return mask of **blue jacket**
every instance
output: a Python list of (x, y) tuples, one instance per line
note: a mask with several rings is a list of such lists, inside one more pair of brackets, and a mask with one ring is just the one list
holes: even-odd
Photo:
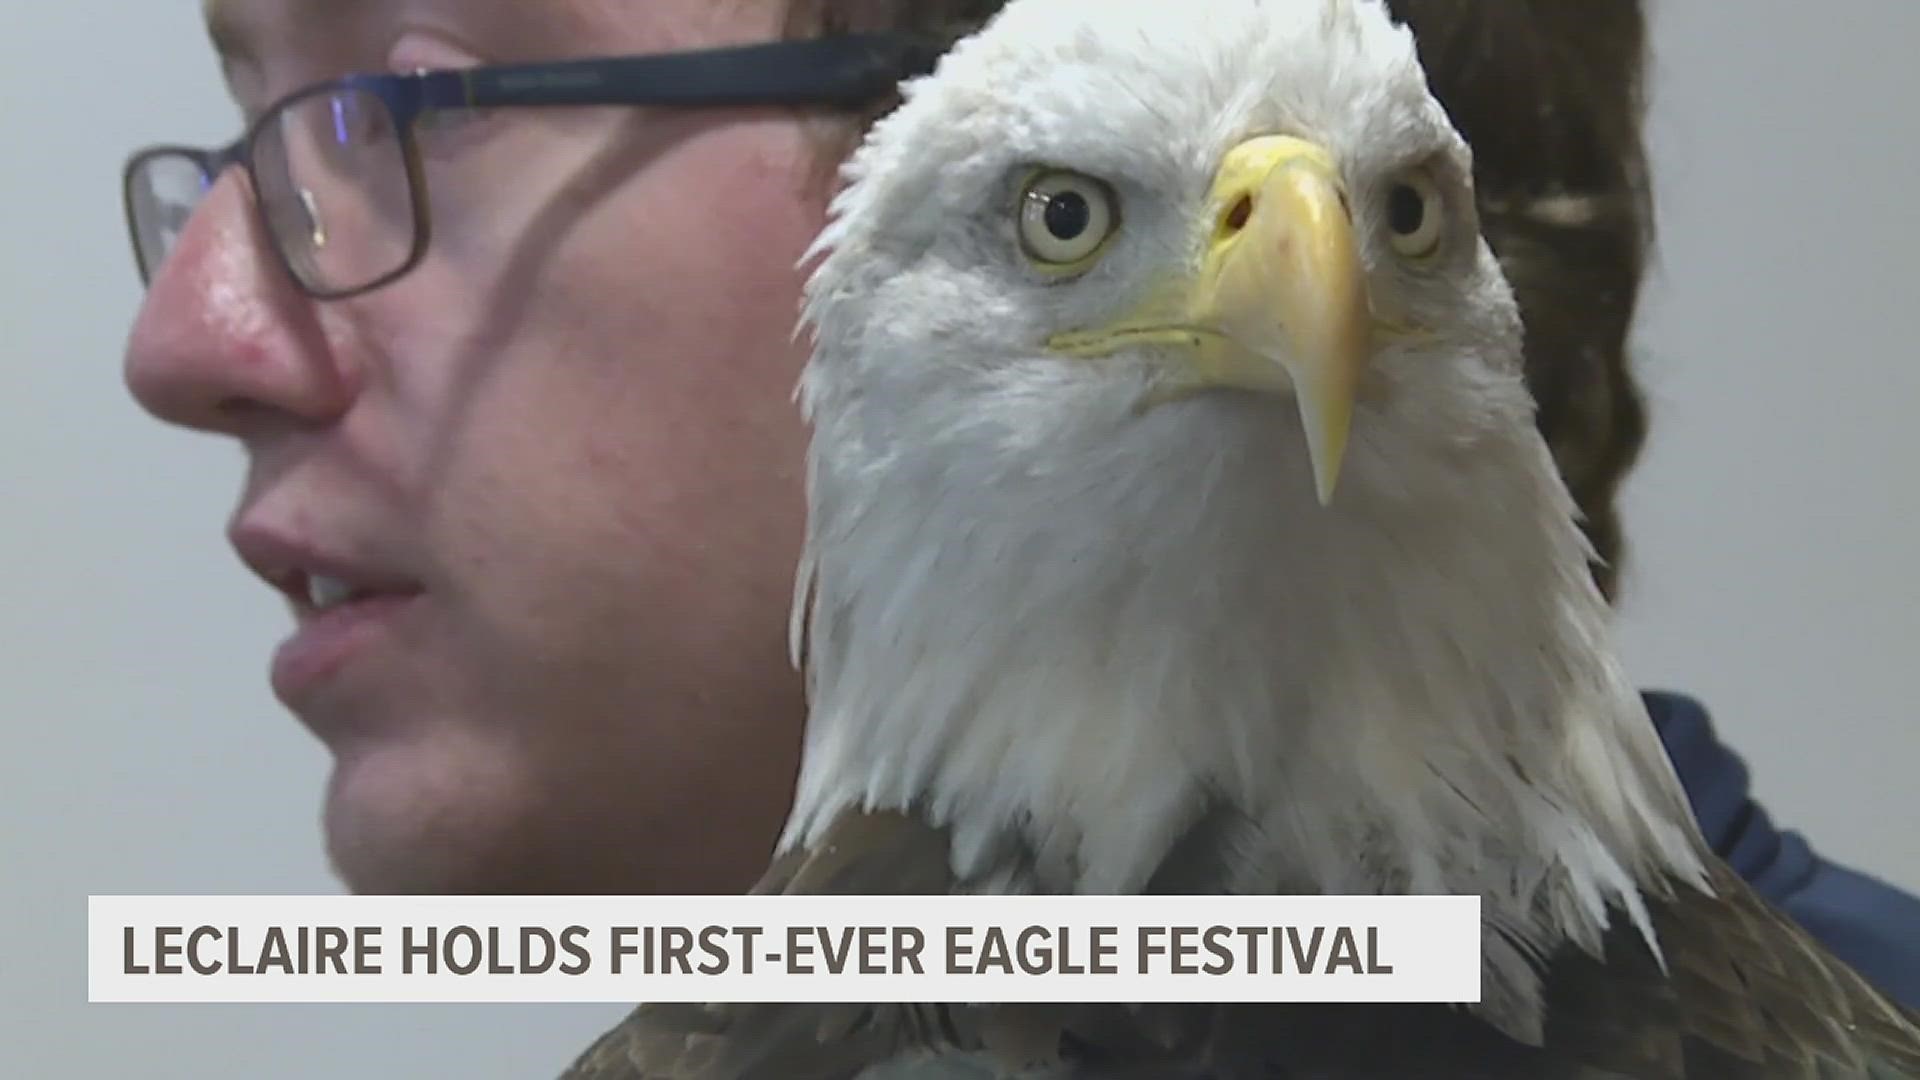
[(1920, 1007), (1920, 898), (1900, 891), (1883, 882), (1821, 858), (1797, 831), (1775, 829), (1767, 813), (1750, 798), (1748, 770), (1741, 759), (1717, 740), (1706, 710), (1691, 698), (1668, 692), (1647, 692), (1643, 696), (1707, 838), (1724, 860), (1760, 893), (1803, 926), (1835, 954), (1907, 1006)]

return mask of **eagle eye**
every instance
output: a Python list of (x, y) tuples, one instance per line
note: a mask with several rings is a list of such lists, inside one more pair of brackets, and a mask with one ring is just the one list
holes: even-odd
[(1075, 270), (1099, 253), (1117, 226), (1118, 212), (1112, 189), (1097, 179), (1069, 170), (1048, 170), (1035, 175), (1023, 188), (1020, 201), (1018, 228), (1022, 249), (1027, 257), (1046, 268), (1056, 270)]
[(1385, 209), (1385, 218), (1393, 248), (1404, 257), (1418, 259), (1432, 255), (1438, 248), (1444, 228), (1444, 205), (1439, 191), (1432, 181), (1419, 172), (1410, 172), (1395, 180), (1388, 188)]

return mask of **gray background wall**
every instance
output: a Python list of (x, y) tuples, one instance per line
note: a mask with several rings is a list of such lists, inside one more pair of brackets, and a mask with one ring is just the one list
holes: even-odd
[[(602, 1007), (91, 1007), (85, 1004), (82, 931), (89, 892), (331, 892), (315, 827), (324, 758), (271, 701), (261, 672), (283, 620), (274, 600), (241, 573), (219, 539), (241, 466), (233, 447), (160, 428), (136, 412), (119, 385), (119, 351), (137, 296), (118, 217), (116, 174), (124, 150), (147, 139), (224, 140), (234, 127), (189, 0), (0, 1), (0, 418), (0, 564), (9, 570), (0, 610), (0, 1076), (524, 1079), (546, 1075), (617, 1009)], [(1904, 0), (1655, 1), (1654, 146), (1664, 241), (1639, 336), (1656, 417), (1653, 443), (1626, 500), (1637, 557), (1621, 619), (1629, 660), (1642, 684), (1682, 687), (1706, 698), (1729, 740), (1750, 759), (1767, 808), (1830, 854), (1920, 890), (1920, 725), (1911, 697), (1920, 660), (1920, 484), (1920, 353), (1913, 345), (1920, 244), (1920, 73), (1907, 49), (1920, 37), (1920, 6)]]

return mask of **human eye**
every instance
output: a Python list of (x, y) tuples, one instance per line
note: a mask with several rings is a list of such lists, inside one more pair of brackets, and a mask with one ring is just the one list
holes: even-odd
[(424, 111), (416, 120), (416, 133), (424, 151), (430, 156), (446, 156), (466, 148), (472, 141), (483, 137), (490, 127), (488, 122), (494, 117), (490, 110), (466, 108)]
[(392, 119), (386, 104), (376, 92), (355, 87), (330, 89), (315, 96), (314, 103), (324, 110), (324, 120), (333, 142), (342, 148), (357, 148), (387, 144), (393, 132)]
[[(415, 121), (415, 132), (423, 152), (429, 156), (445, 156), (462, 150), (469, 141), (483, 136), (493, 115), (491, 110), (458, 107), (423, 111)], [(458, 70), (480, 65), (477, 58), (437, 36), (409, 34), (396, 45), (391, 54), (389, 68), (402, 74), (416, 74), (434, 71)]]

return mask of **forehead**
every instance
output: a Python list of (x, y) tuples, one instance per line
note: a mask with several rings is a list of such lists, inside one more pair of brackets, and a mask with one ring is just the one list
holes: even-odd
[(322, 50), (361, 24), (369, 15), (406, 6), (401, 0), (201, 0), (203, 18), (212, 44), (223, 60), (261, 62), (272, 56)]
[(547, 58), (556, 54), (585, 51), (653, 51), (764, 37), (778, 28), (787, 0), (398, 0), (201, 0), (202, 14), (215, 48), (225, 58), (260, 59), (266, 53), (297, 53), (344, 37), (375, 24), (451, 27), (505, 60)]

